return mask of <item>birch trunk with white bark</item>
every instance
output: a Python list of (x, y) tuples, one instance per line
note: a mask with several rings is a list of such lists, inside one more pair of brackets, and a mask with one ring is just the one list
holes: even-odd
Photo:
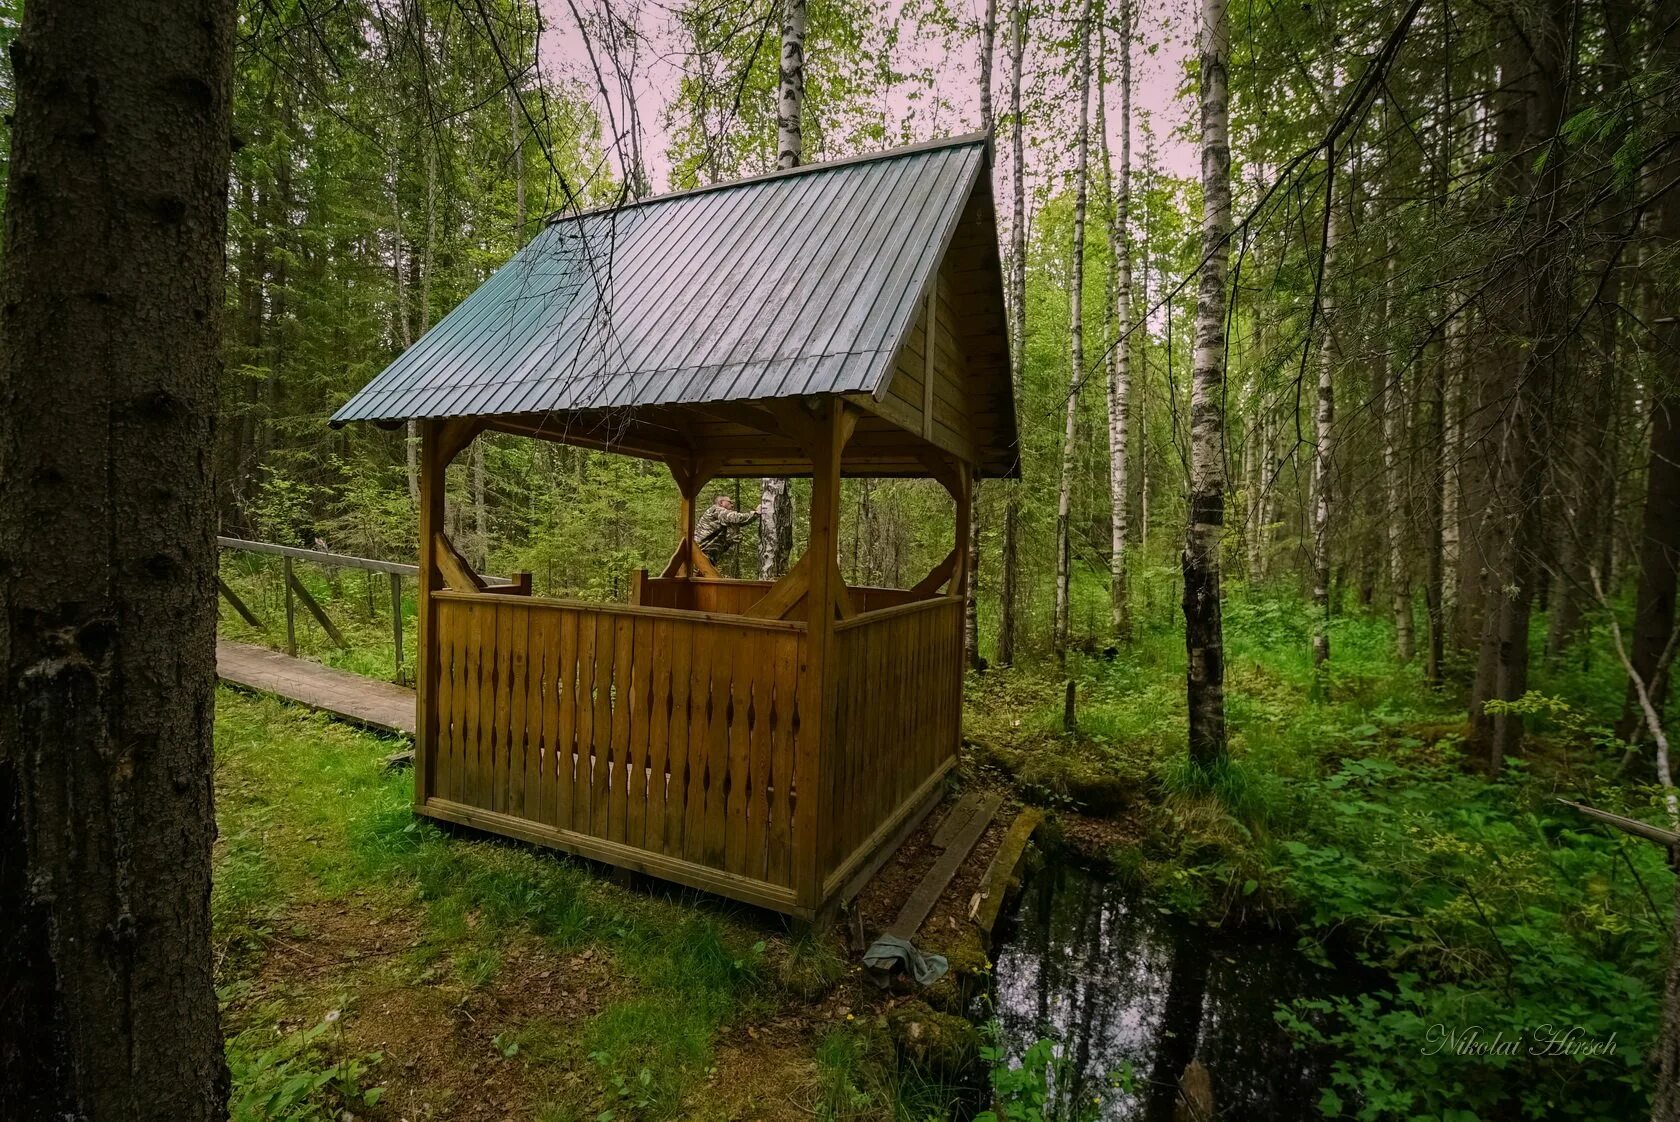
[[(784, 0), (781, 46), (780, 82), (778, 100), (778, 169), (790, 169), (803, 163), (802, 118), (805, 95), (804, 53), (808, 18), (806, 0)], [(793, 545), (793, 511), (788, 479), (767, 477), (762, 479), (759, 508), (760, 522), (759, 577), (765, 580), (775, 580), (786, 570)]]
[(1070, 324), (1070, 371), (1064, 418), (1056, 523), (1056, 562), (1053, 645), (1058, 656), (1064, 656), (1068, 645), (1071, 581), (1071, 492), (1075, 463), (1075, 444), (1079, 393), (1084, 381), (1083, 303), (1085, 228), (1088, 205), (1092, 0), (1084, 0), (1076, 32), (1079, 37), (1077, 79), (1080, 92), (1080, 104), (1075, 179), (1075, 203), (1069, 302)]
[[(1110, 593), (1111, 627), (1116, 639), (1130, 639), (1130, 620), (1127, 559), (1129, 497), (1128, 490), (1128, 436), (1131, 377), (1130, 351), (1132, 270), (1129, 236), (1131, 151), (1131, 3), (1127, 0), (1121, 8), (1121, 83), (1120, 161), (1117, 173), (1109, 169), (1106, 118), (1102, 132), (1105, 170), (1115, 196), (1108, 233), (1114, 272), (1113, 301), (1116, 341), (1110, 352), (1107, 393), (1111, 522)], [(1106, 80), (1103, 95), (1106, 103)]]
[(1183, 608), (1186, 628), (1189, 752), (1192, 762), (1204, 771), (1222, 762), (1227, 750), (1223, 692), (1224, 670), (1221, 603), (1220, 547), (1224, 521), (1224, 446), (1225, 329), (1231, 207), (1228, 96), (1229, 22), (1227, 0), (1203, 0), (1200, 33), (1199, 102), (1201, 123), (1203, 204), (1201, 271), (1199, 275), (1190, 410), (1190, 464), (1188, 524), (1183, 557)]

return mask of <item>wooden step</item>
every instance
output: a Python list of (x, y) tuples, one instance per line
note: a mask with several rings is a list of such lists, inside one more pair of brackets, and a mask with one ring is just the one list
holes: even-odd
[[(994, 793), (975, 794), (972, 812), (949, 834), (944, 850), (906, 901), (887, 933), (908, 940), (913, 938), (991, 822), (1002, 801), (1001, 795)], [(963, 804), (959, 802), (951, 817), (956, 817)], [(948, 819), (941, 832), (950, 824)]]
[(1017, 814), (1000, 842), (971, 907), (971, 918), (979, 928), (988, 945), (1003, 903), (1017, 882), (1022, 862), (1032, 835), (1044, 818), (1044, 811), (1035, 807), (1028, 807)]

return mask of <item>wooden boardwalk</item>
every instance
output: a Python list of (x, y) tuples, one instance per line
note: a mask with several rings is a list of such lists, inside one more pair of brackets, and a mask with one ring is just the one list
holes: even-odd
[(414, 735), (416, 725), (416, 699), (414, 690), (297, 658), (254, 645), (219, 639), (217, 646), (217, 672), (224, 682), (251, 690), (273, 694), (377, 731)]

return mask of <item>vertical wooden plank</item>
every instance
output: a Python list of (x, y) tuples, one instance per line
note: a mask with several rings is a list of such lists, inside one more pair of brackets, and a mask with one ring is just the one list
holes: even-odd
[(630, 757), (630, 736), (636, 698), (636, 648), (634, 640), (634, 620), (631, 616), (614, 614), (611, 618), (614, 635), (615, 666), (612, 705), (611, 769), (609, 773), (609, 810), (605, 837), (616, 842), (625, 842), (628, 832), (628, 792), (632, 767)]
[(694, 647), (690, 673), (690, 715), (688, 735), (686, 780), (684, 799), (683, 855), (685, 859), (698, 862), (703, 860), (706, 803), (707, 757), (712, 722), (722, 718), (713, 698), (713, 676), (717, 654), (715, 641), (716, 627), (708, 621), (696, 621)]
[(528, 728), (525, 775), (525, 817), (545, 825), (549, 820), (546, 803), (551, 791), (542, 781), (543, 762), (548, 752), (545, 718), (552, 707), (547, 703), (552, 647), (551, 636), (553, 617), (551, 610), (527, 605), (527, 666), (528, 682), (526, 723)]
[(769, 834), (769, 806), (768, 787), (771, 751), (771, 724), (777, 655), (784, 638), (778, 634), (760, 632), (755, 636), (757, 649), (750, 662), (753, 672), (751, 687), (751, 722), (747, 774), (746, 813), (739, 871), (756, 879), (764, 879), (768, 876), (766, 847)]
[(632, 646), (634, 651), (632, 697), (630, 717), (628, 762), (629, 768), (625, 842), (638, 847), (645, 847), (649, 785), (649, 752), (654, 672), (653, 621), (645, 618), (633, 619)]
[(796, 750), (794, 720), (804, 637), (793, 635), (783, 640), (778, 649), (774, 670), (772, 763), (769, 778), (771, 806), (767, 861), (768, 877), (773, 883), (789, 886), (792, 882), (792, 800)]
[(739, 637), (738, 632), (714, 624), (713, 663), (709, 733), (705, 746), (705, 812), (704, 839), (699, 860), (711, 868), (724, 868), (726, 804), (731, 754), (731, 728), (734, 722), (734, 691), (735, 659)]
[(672, 653), (671, 662), (671, 719), (668, 747), (669, 784), (666, 799), (666, 819), (663, 852), (676, 858), (684, 854), (689, 763), (689, 749), (693, 703), (693, 668), (695, 663), (697, 624), (683, 622), (671, 624)]
[(577, 704), (577, 664), (578, 646), (577, 613), (570, 609), (558, 609), (558, 657), (555, 673), (555, 734), (553, 738), (554, 826), (566, 829), (571, 829), (575, 793), (576, 743), (578, 727)]
[(507, 782), (512, 690), (508, 687), (511, 674), (511, 614), (505, 604), (498, 603), (489, 608), (494, 622), (490, 633), (494, 647), (493, 679), (494, 719), (489, 747), (488, 804), (493, 811), (506, 812)]
[(606, 837), (612, 777), (612, 718), (613, 694), (617, 679), (613, 618), (604, 613), (592, 612), (595, 634), (595, 681), (593, 699), (591, 782), (591, 815), (587, 829), (596, 837)]
[(723, 828), (723, 867), (731, 872), (746, 874), (746, 856), (752, 776), (750, 761), (753, 708), (753, 688), (763, 653), (759, 640), (763, 633), (742, 629), (732, 636), (735, 649), (731, 690), (732, 700), (728, 752), (728, 768)]
[(447, 748), (453, 737), (452, 718), (456, 690), (454, 674), (457, 660), (455, 645), (455, 631), (448, 616), (440, 612), (435, 634), (438, 663), (438, 687), (434, 703), (436, 712), (435, 726), (432, 732), (433, 753), (431, 777), (434, 792), (445, 798), (452, 798), (454, 778)]
[(594, 693), (597, 667), (596, 622), (593, 614), (581, 610), (576, 613), (577, 653), (575, 708), (577, 733), (576, 738), (572, 811), (569, 828), (586, 834), (591, 832), (593, 793), (592, 775), (594, 727)]
[(505, 631), (509, 645), (509, 678), (508, 682), (510, 723), (507, 745), (505, 812), (518, 817), (524, 817), (524, 782), (527, 741), (526, 721), (529, 684), (528, 652), (530, 609), (524, 602), (505, 597), (509, 601), (500, 608), (506, 620)]
[(646, 796), (642, 845), (654, 853), (664, 853), (668, 788), (667, 773), (671, 725), (671, 665), (673, 624), (668, 619), (658, 619), (650, 622), (652, 655)]

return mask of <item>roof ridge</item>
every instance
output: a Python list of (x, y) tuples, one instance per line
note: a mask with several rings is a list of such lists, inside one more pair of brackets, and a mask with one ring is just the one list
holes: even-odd
[(890, 149), (853, 155), (831, 160), (805, 164), (712, 184), (705, 184), (631, 201), (606, 205), (575, 212), (561, 211), (552, 213), (544, 219), (545, 227), (583, 218), (622, 212), (662, 202), (814, 172), (824, 171), (869, 162), (884, 161), (946, 148), (953, 148), (982, 143), (986, 146), (989, 161), (992, 136), (988, 132), (978, 131), (950, 137), (936, 138)]

